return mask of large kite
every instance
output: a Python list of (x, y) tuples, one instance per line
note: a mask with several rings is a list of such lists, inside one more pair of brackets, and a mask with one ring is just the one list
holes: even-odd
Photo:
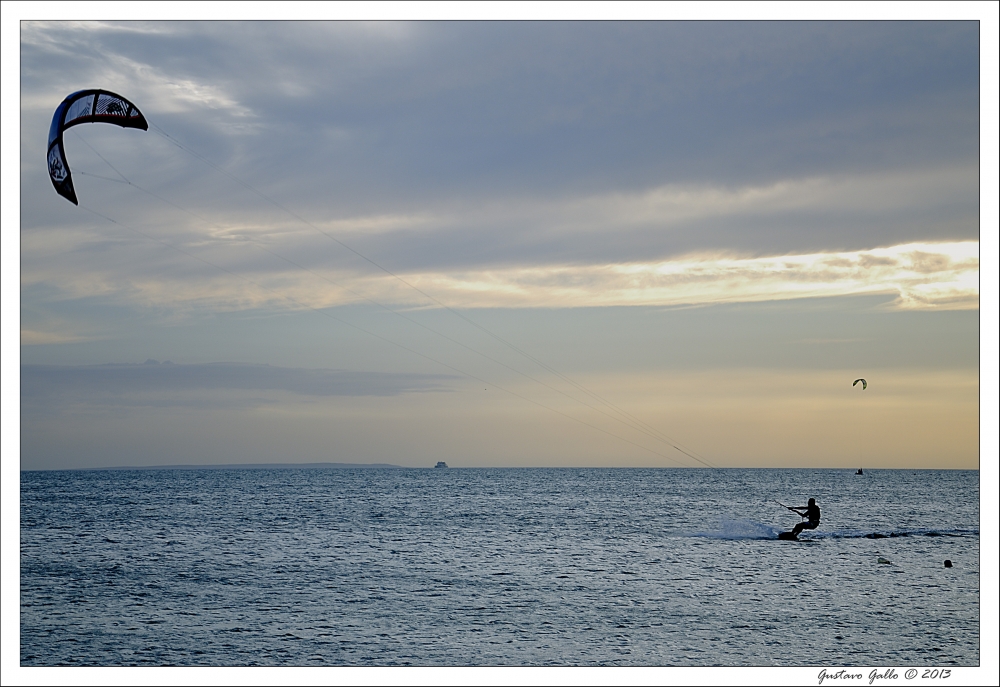
[(97, 89), (89, 89), (75, 92), (66, 97), (54, 112), (49, 133), (47, 156), (48, 168), (51, 180), (57, 192), (74, 204), (78, 204), (64, 150), (63, 133), (69, 127), (88, 122), (102, 122), (117, 125), (126, 128), (148, 129), (148, 123), (136, 106), (121, 96), (108, 91)]

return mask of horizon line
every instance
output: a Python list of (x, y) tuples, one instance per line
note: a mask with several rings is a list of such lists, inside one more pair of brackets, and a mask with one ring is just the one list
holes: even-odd
[[(48, 468), (20, 468), (19, 472), (93, 471), (164, 470), (233, 470), (272, 469), (397, 469), (401, 470), (420, 469), (436, 469), (435, 466), (404, 466), (387, 463), (306, 462), (308, 463), (219, 463), (197, 464), (173, 464), (142, 466), (115, 466)], [(710, 467), (698, 466), (467, 466), (451, 467), (447, 469), (540, 469), (651, 470), (709, 470), (713, 469), (776, 470), (835, 470), (852, 471), (853, 467), (827, 466), (806, 467), (730, 466)], [(970, 468), (950, 468), (946, 467), (932, 468), (908, 468), (904, 467), (886, 468), (871, 467), (865, 469), (865, 473), (873, 471), (980, 471), (980, 467)]]

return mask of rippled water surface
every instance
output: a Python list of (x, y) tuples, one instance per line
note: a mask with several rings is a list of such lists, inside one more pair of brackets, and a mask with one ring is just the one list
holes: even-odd
[[(863, 476), (837, 470), (449, 469), (291, 469), (28, 472), (21, 473), (21, 665), (838, 665), (977, 665), (979, 661), (979, 473), (963, 471), (873, 471)], [(823, 510), (823, 525), (797, 543), (772, 539), (799, 520), (771, 499), (800, 506), (813, 495)]]

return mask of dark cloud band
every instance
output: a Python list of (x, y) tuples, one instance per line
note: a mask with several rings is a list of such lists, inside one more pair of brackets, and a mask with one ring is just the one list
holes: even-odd
[(160, 363), (151, 360), (144, 364), (115, 364), (84, 366), (25, 365), (21, 367), (21, 393), (22, 403), (91, 398), (107, 400), (140, 394), (214, 391), (263, 392), (284, 392), (302, 396), (322, 397), (337, 396), (390, 396), (403, 393), (443, 390), (450, 376), (321, 369), (295, 368), (235, 363), (189, 364)]

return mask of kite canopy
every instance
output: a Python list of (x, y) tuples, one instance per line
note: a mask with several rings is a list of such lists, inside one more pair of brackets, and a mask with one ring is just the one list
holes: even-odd
[(102, 122), (117, 125), (126, 128), (148, 129), (148, 124), (144, 117), (134, 104), (121, 96), (108, 91), (97, 89), (89, 89), (75, 92), (66, 97), (56, 109), (53, 115), (48, 139), (47, 160), (50, 178), (57, 192), (74, 204), (78, 204), (72, 181), (71, 174), (65, 156), (63, 142), (63, 132), (69, 127), (88, 122)]
[(856, 386), (858, 382), (861, 382), (863, 386), (864, 391), (867, 387), (867, 383), (865, 379), (861, 378), (858, 378), (860, 379), (856, 379), (853, 383), (852, 386)]

